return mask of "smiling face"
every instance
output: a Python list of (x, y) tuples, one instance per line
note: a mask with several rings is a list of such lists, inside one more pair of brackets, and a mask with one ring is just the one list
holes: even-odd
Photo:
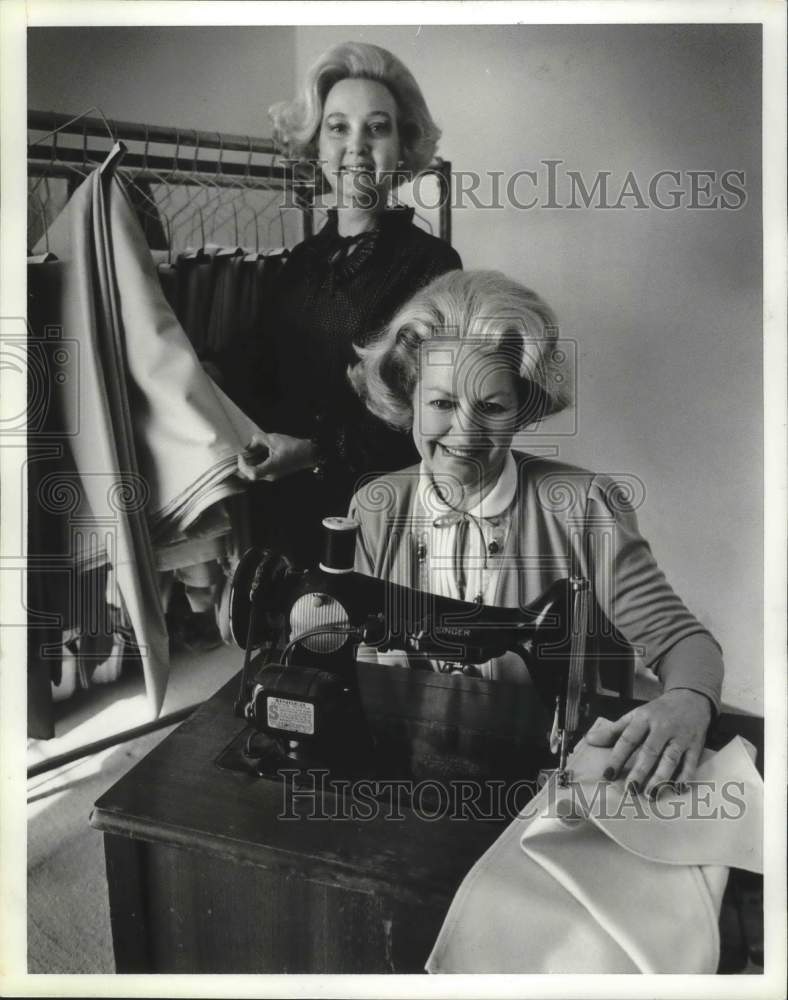
[(436, 339), (424, 342), (421, 350), (420, 377), (413, 394), (413, 438), (424, 465), (434, 478), (450, 477), (463, 489), (463, 509), (471, 509), (489, 492), (500, 476), (516, 430), (520, 413), (518, 380), (512, 361), (489, 345), (481, 345), (460, 341)]
[(324, 175), (336, 196), (338, 205), (383, 209), (391, 182), (389, 174), (396, 169), (400, 153), (396, 102), (386, 86), (378, 81), (347, 78), (333, 85), (326, 98), (319, 134), (318, 153)]

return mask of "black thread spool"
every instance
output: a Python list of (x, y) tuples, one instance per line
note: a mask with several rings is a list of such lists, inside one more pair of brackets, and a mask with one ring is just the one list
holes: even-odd
[(324, 539), (323, 555), (319, 565), (324, 572), (335, 574), (344, 574), (354, 571), (356, 536), (359, 526), (358, 522), (348, 517), (333, 516), (324, 518), (322, 522)]

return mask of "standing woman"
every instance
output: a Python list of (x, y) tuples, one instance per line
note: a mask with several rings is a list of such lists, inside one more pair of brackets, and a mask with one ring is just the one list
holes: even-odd
[(413, 225), (413, 208), (387, 207), (392, 185), (425, 169), (432, 160), (440, 134), (414, 77), (396, 56), (378, 46), (346, 42), (325, 52), (308, 71), (300, 97), (271, 109), (276, 137), (290, 156), (317, 162), (315, 174), (327, 197), (328, 220), (321, 232), (294, 248), (281, 275), (249, 410), (265, 432), (251, 443), (264, 458), (240, 458), (239, 471), (246, 479), (267, 481), (254, 491), (255, 541), (274, 544), (302, 563), (314, 562), (319, 554), (320, 522), (325, 515), (344, 513), (361, 476), (401, 468), (416, 459), (409, 436), (391, 429), (362, 406), (346, 376), (347, 367), (357, 360), (354, 347), (364, 345), (416, 291), (441, 274), (462, 267), (458, 254), (444, 242)]

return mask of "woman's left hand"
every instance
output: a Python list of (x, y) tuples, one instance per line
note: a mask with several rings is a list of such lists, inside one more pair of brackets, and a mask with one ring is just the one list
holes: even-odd
[(608, 780), (616, 779), (629, 760), (631, 764), (627, 777), (628, 784), (650, 795), (662, 784), (672, 781), (680, 787), (693, 776), (703, 749), (706, 734), (712, 715), (712, 704), (706, 696), (689, 689), (673, 689), (627, 713), (614, 723), (599, 717), (584, 738), (593, 746), (614, 746), (604, 776)]

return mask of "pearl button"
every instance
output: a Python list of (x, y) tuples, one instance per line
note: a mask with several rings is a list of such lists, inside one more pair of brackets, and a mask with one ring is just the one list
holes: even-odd
[(489, 554), (493, 555), (499, 552), (499, 545), (496, 540), (492, 540), (488, 546), (488, 550)]

